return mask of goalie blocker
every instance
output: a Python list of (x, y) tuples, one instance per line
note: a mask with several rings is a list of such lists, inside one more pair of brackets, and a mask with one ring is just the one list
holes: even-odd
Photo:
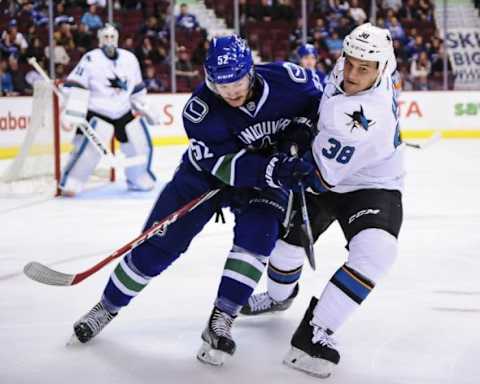
[[(90, 125), (96, 132), (99, 138), (104, 142), (109, 142), (113, 134), (120, 143), (120, 149), (127, 158), (143, 158), (144, 160), (124, 168), (128, 189), (136, 191), (149, 191), (154, 188), (156, 179), (151, 169), (153, 147), (147, 124), (142, 117), (134, 117), (130, 111), (119, 119), (113, 120), (89, 111), (86, 118)], [(87, 139), (78, 129), (73, 142), (74, 147), (69, 160), (63, 171), (60, 186), (63, 196), (73, 196), (81, 192), (100, 161), (102, 156), (92, 142)]]

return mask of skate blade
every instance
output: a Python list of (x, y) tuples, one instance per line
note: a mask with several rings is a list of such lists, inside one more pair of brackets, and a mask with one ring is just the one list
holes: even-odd
[(230, 355), (225, 352), (212, 348), (209, 343), (203, 342), (203, 343), (199, 350), (197, 354), (197, 359), (202, 362), (210, 365), (219, 367), (223, 365)]
[(285, 357), (283, 361), (284, 364), (292, 368), (303, 372), (315, 377), (322, 378), (327, 378), (331, 376), (335, 364), (323, 359), (319, 358), (315, 358), (310, 356), (304, 352), (294, 347), (292, 347)]
[(66, 346), (69, 347), (81, 344), (74, 332), (68, 341), (67, 340)]

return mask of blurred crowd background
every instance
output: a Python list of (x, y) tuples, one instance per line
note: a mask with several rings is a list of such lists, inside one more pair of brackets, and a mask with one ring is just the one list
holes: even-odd
[[(448, 87), (452, 89), (453, 77), (449, 60), (444, 60), (445, 52), (444, 43), (434, 21), (434, 4), (428, 0), (377, 0), (372, 8), (371, 0), (309, 0), (307, 4), (307, 42), (315, 45), (319, 54), (318, 69), (328, 74), (341, 52), (343, 38), (356, 26), (369, 20), (391, 31), (404, 90), (435, 90), (444, 88), (443, 65), (448, 64)], [(209, 31), (201, 27), (196, 16), (190, 9), (196, 2), (177, 3), (175, 10), (175, 47), (170, 48), (170, 0), (114, 0), (113, 5), (113, 19), (120, 32), (119, 47), (132, 51), (138, 57), (148, 91), (152, 93), (172, 91), (170, 65), (174, 62), (176, 71), (175, 82), (177, 92), (191, 92), (203, 79), (202, 65), (208, 45)], [(0, 4), (0, 92), (2, 96), (32, 94), (32, 85), (40, 77), (27, 62), (28, 57), (35, 57), (44, 68), (49, 68), (48, 8), (46, 0), (2, 0)], [(263, 62), (282, 60), (297, 61), (296, 51), (303, 38), (303, 24), (301, 14), (301, 0), (239, 0), (239, 30)], [(106, 0), (60, 0), (54, 2), (54, 35), (55, 47), (53, 57), (56, 78), (66, 77), (85, 52), (98, 46), (95, 32), (107, 22)], [(204, 0), (204, 4), (219, 18), (224, 18), (228, 27), (233, 27), (232, 0)], [(480, 1), (473, 0), (478, 11)]]

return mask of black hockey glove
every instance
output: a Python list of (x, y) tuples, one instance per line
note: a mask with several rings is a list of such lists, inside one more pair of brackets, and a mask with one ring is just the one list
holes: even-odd
[(278, 140), (278, 151), (285, 153), (290, 154), (290, 148), (294, 145), (297, 149), (300, 157), (307, 151), (311, 149), (311, 144), (317, 132), (315, 124), (310, 119), (303, 117), (296, 117), (290, 124), (284, 132), (280, 136)]
[(282, 187), (296, 191), (299, 189), (299, 182), (306, 178), (314, 172), (314, 166), (300, 158), (296, 157), (288, 156), (282, 153), (278, 153), (278, 154), (271, 156), (265, 170), (265, 181), (267, 185), (273, 188), (278, 188)]

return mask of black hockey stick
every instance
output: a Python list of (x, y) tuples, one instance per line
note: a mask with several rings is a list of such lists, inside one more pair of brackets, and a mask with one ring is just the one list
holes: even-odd
[(123, 256), (150, 238), (166, 228), (166, 227), (185, 215), (210, 198), (221, 190), (217, 189), (205, 193), (189, 202), (162, 220), (158, 222), (131, 241), (115, 251), (105, 258), (90, 268), (82, 272), (74, 274), (67, 274), (52, 269), (45, 265), (38, 262), (31, 262), (25, 265), (24, 272), (30, 279), (47, 285), (70, 286), (79, 283), (101, 269), (112, 261)]
[(421, 144), (417, 143), (404, 142), (406, 146), (411, 148), (418, 149), (424, 149), (439, 141), (441, 138), (441, 133), (440, 131), (436, 131), (431, 137)]
[(299, 182), (299, 186), (300, 202), (302, 218), (302, 229), (304, 233), (303, 240), (302, 238), (303, 246), (305, 251), (310, 265), (313, 270), (316, 270), (316, 264), (314, 250), (313, 246), (314, 242), (311, 227), (310, 220), (308, 214), (305, 192), (305, 188), (301, 182)]

